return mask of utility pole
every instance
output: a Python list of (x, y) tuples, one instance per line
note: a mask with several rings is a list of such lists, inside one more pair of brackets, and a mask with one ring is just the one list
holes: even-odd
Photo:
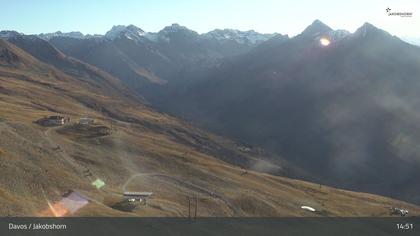
[(197, 197), (195, 197), (195, 206), (194, 219), (195, 222), (197, 215), (198, 201)]
[(198, 199), (199, 198), (195, 197), (186, 196), (186, 197), (188, 201), (188, 220), (190, 223), (192, 219), (191, 204), (192, 206), (191, 201), (195, 201), (194, 215), (193, 218), (194, 216), (194, 221), (195, 221), (197, 217), (198, 207)]
[(188, 204), (188, 221), (191, 221), (191, 209), (190, 198), (191, 197), (187, 196)]

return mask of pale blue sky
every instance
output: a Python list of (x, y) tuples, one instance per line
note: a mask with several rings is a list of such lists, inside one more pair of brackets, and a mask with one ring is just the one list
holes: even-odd
[[(293, 36), (299, 33), (315, 19), (319, 19), (334, 29), (346, 29), (352, 32), (365, 22), (369, 22), (398, 36), (420, 36), (420, 0), (351, 0), (344, 1), (332, 0), (292, 0), (288, 1), (274, 0), (154, 0), (122, 0), (118, 1), (102, 0), (0, 0), (2, 8), (0, 16), (0, 30), (14, 30), (28, 34), (61, 31), (79, 31), (92, 34), (103, 34), (114, 25), (123, 24), (133, 24), (146, 31), (155, 32), (172, 23), (178, 23), (198, 32), (202, 33), (218, 28), (233, 28), (243, 30), (253, 29), (259, 32), (266, 33), (276, 32)], [(396, 11), (409, 11), (414, 13), (412, 18), (392, 17), (388, 16), (384, 10), (388, 7)]]

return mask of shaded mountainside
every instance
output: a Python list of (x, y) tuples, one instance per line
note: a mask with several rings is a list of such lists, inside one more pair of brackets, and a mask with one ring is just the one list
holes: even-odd
[[(199, 202), (198, 216), (389, 216), (389, 206), (405, 207), (413, 215), (420, 215), (420, 207), (391, 199), (369, 194), (351, 192), (257, 172), (271, 170), (275, 172), (299, 170), (285, 161), (283, 166), (264, 161), (264, 152), (200, 130), (182, 121), (157, 112), (133, 97), (109, 75), (97, 69), (73, 60), (70, 68), (78, 68), (79, 73), (70, 74), (61, 63), (55, 66), (45, 64), (9, 42), (0, 41), (0, 215), (19, 216), (45, 216), (58, 215), (56, 204), (67, 190), (74, 190), (89, 200), (88, 204), (74, 214), (80, 216), (187, 216), (186, 196), (196, 196)], [(146, 206), (124, 207), (122, 195), (123, 191), (150, 191), (155, 193)], [(34, 123), (37, 119), (53, 114), (58, 114), (72, 118), (72, 123), (56, 127), (44, 127)], [(95, 125), (82, 126), (74, 122), (81, 117), (95, 117)], [(99, 190), (91, 182), (99, 178), (107, 184)], [(301, 209), (301, 205), (310, 205), (318, 210), (314, 213)]]
[(64, 54), (46, 41), (34, 36), (21, 35), (19, 34), (8, 38), (8, 41), (16, 45), (30, 54), (40, 61), (53, 66), (70, 76), (78, 78), (79, 82), (87, 83), (92, 86), (103, 89), (108, 94), (122, 93), (131, 98), (131, 99), (144, 101), (144, 99), (140, 96), (128, 91), (122, 81), (90, 65), (68, 56)]
[[(418, 92), (420, 88), (420, 48), (409, 44), (367, 23), (352, 34), (344, 31), (334, 31), (320, 21), (316, 21), (301, 34), (290, 39), (274, 38), (265, 42), (247, 54), (226, 62), (199, 83), (186, 88), (179, 87), (168, 93), (168, 97), (180, 99), (159, 99), (158, 107), (166, 111), (187, 118), (218, 133), (261, 146), (284, 157), (289, 161), (320, 178), (322, 182), (354, 190), (377, 193), (419, 203), (420, 192), (415, 183), (419, 178), (420, 159), (417, 145), (420, 141), (420, 129), (419, 122), (420, 108)], [(319, 40), (324, 37), (330, 40), (330, 46), (322, 46)]]
[(145, 32), (136, 26), (114, 26), (104, 37), (90, 37), (84, 38), (59, 36), (48, 38), (50, 43), (68, 55), (98, 67), (120, 78), (123, 82), (146, 96), (153, 96), (156, 88), (174, 81), (195, 76), (218, 64), (220, 59), (245, 53), (257, 45), (272, 37), (274, 35), (260, 34), (252, 31), (246, 32), (227, 30), (217, 30), (201, 35), (187, 28), (177, 24), (173, 24), (156, 33)]

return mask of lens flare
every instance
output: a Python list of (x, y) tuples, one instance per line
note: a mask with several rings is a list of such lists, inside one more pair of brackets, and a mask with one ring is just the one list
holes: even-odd
[(48, 208), (40, 213), (39, 215), (42, 216), (47, 217), (45, 216), (63, 217), (68, 216), (75, 213), (77, 211), (82, 208), (89, 203), (89, 200), (79, 193), (72, 191), (68, 191), (59, 202), (53, 203), (52, 203), (46, 198), (45, 198), (47, 202)]
[(324, 37), (320, 39), (320, 42), (322, 46), (326, 46), (330, 45), (331, 41), (330, 43), (330, 40), (327, 38)]
[(52, 212), (55, 217), (62, 217), (68, 214), (69, 212), (69, 210), (67, 209), (59, 203), (57, 203), (53, 205), (49, 202), (48, 201), (49, 208), (51, 212)]
[(98, 189), (99, 189), (105, 186), (105, 182), (104, 181), (100, 179), (96, 179), (93, 183), (92, 181), (92, 185), (93, 185)]

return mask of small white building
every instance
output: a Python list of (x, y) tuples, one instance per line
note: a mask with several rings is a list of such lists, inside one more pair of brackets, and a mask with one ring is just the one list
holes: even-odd
[(142, 202), (146, 202), (147, 198), (151, 197), (154, 194), (151, 192), (124, 192), (123, 196), (130, 202), (134, 202), (137, 201)]
[(79, 120), (79, 124), (84, 125), (89, 125), (94, 123), (96, 121), (92, 118), (80, 118)]

